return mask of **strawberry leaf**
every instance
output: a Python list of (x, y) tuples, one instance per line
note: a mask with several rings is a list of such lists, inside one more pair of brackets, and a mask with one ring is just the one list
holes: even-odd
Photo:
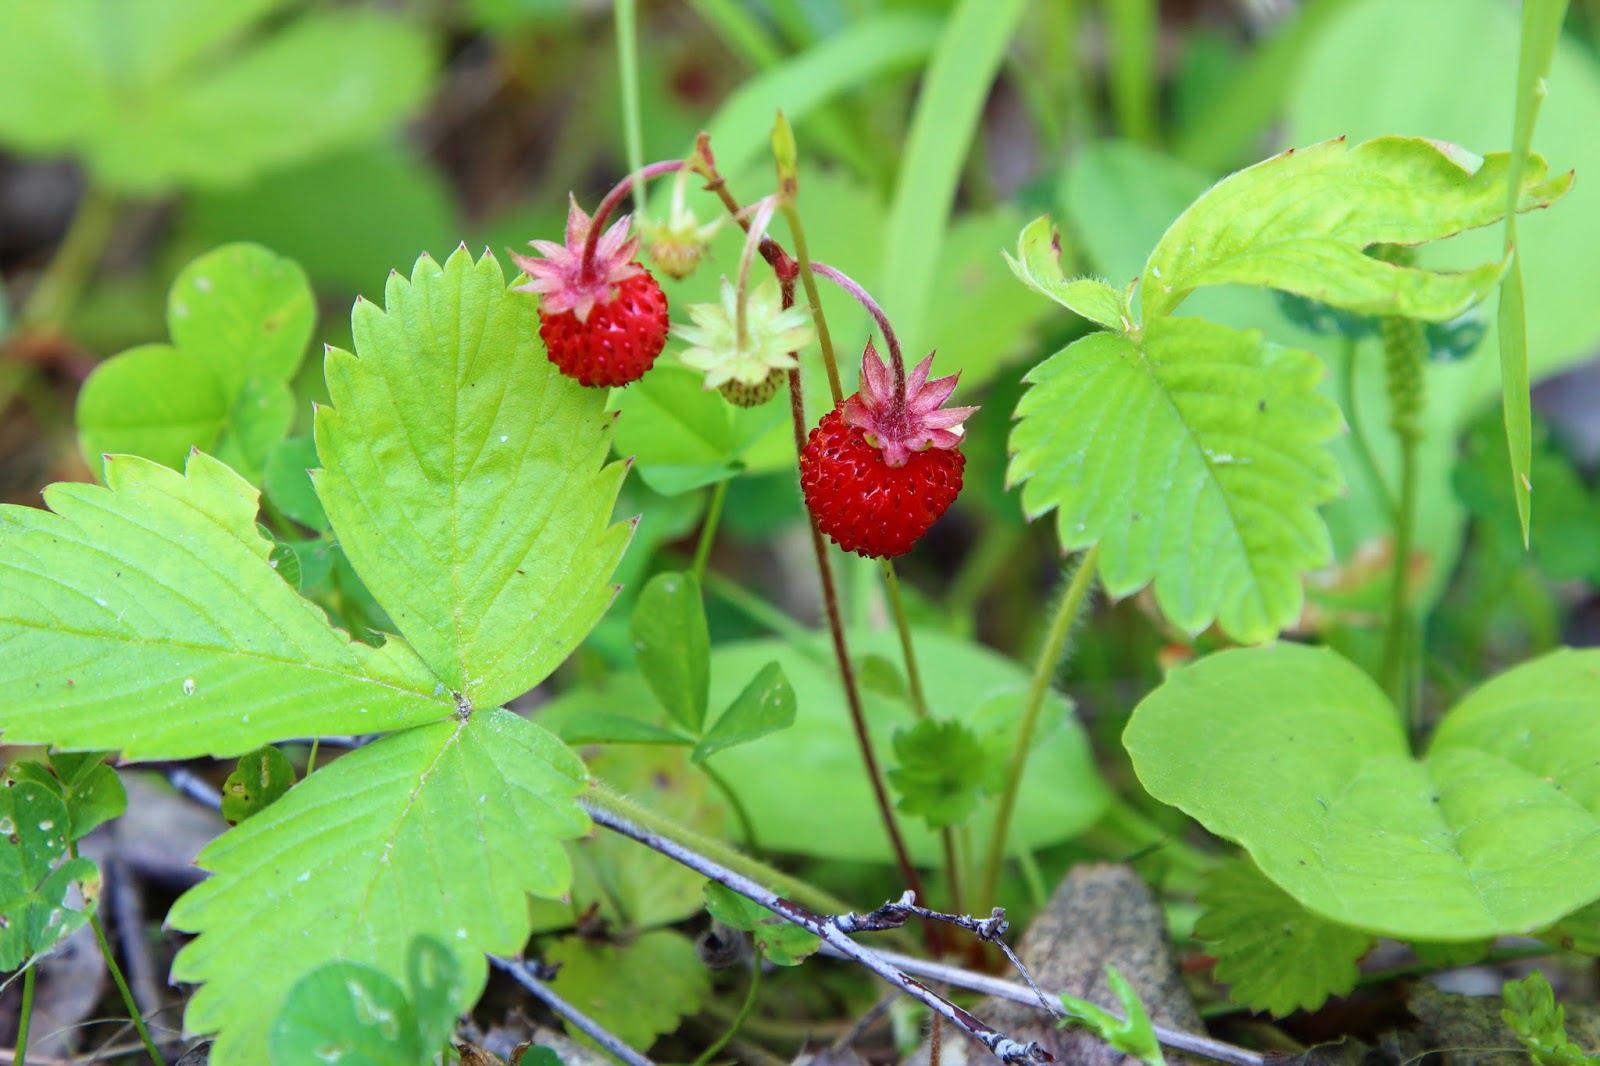
[[(221, 1030), (212, 1061), (247, 1066), (265, 1063), (267, 1031), (296, 981), (325, 963), (340, 960), (374, 966), (397, 983), (408, 979), (407, 945), (420, 934), (446, 943), (462, 970), (463, 1003), (475, 998), (486, 977), (484, 953), (519, 952), (529, 933), (527, 895), (557, 897), (570, 886), (570, 867), (561, 843), (588, 830), (588, 820), (574, 799), (587, 777), (575, 754), (542, 729), (498, 708), (401, 732), (356, 750), (306, 778), (280, 800), (206, 847), (198, 862), (213, 875), (178, 901), (169, 924), (201, 935), (179, 952), (173, 979), (205, 983), (189, 1002), (184, 1026), (195, 1033)], [(282, 937), (261, 936), (263, 927), (282, 931)]]
[(1060, 237), (1046, 215), (1026, 225), (1019, 237), (1016, 258), (1002, 252), (1015, 277), (1031, 289), (1108, 330), (1124, 332), (1132, 328), (1133, 322), (1126, 298), (1104, 281), (1096, 278), (1066, 279), (1061, 263)]
[(1600, 652), (1561, 650), (1511, 670), (1479, 687), (1443, 719), (1423, 759), (1412, 757), (1401, 720), (1385, 695), (1359, 668), (1330, 650), (1287, 644), (1222, 652), (1179, 670), (1137, 707), (1123, 738), (1138, 776), (1150, 794), (1187, 812), (1216, 834), (1240, 842), (1265, 875), (1309, 910), (1331, 921), (1406, 940), (1462, 941), (1527, 932), (1549, 925), (1600, 895), (1593, 871), (1600, 867), (1600, 782), (1592, 770), (1600, 760)]
[(0, 686), (10, 693), (5, 725), (7, 742), (121, 750), (127, 758), (183, 758), (203, 754), (228, 755), (294, 736), (368, 733), (442, 718), (456, 707), (408, 646), (395, 640), (379, 650), (352, 642), (282, 580), (267, 561), (273, 546), (256, 527), (257, 493), (217, 459), (195, 452), (184, 475), (136, 456), (110, 457), (106, 465), (108, 487), (59, 483), (44, 492), (50, 510), (0, 507), (0, 674)]
[(1207, 873), (1197, 898), (1205, 909), (1195, 925), (1195, 934), (1218, 960), (1215, 970), (1216, 979), (1230, 985), (1229, 999), (1254, 1011), (1267, 1011), (1280, 1018), (1298, 1009), (1316, 1010), (1332, 995), (1345, 995), (1353, 989), (1360, 975), (1356, 964), (1375, 942), (1371, 935), (1313, 914), (1262, 874), (1248, 858), (1242, 857), (1221, 862)]
[(1297, 619), (1303, 599), (1301, 573), (1329, 562), (1332, 547), (1316, 506), (1334, 496), (1342, 485), (1338, 465), (1323, 446), (1342, 425), (1336, 406), (1315, 392), (1323, 368), (1312, 354), (1265, 343), (1258, 332), (1241, 332), (1197, 319), (1156, 319), (1139, 336), (1098, 333), (1082, 338), (1028, 373), (1029, 390), (1017, 406), (1009, 481), (1023, 484), (1022, 506), (1031, 519), (1055, 508), (1060, 542), (1065, 552), (1101, 545), (1099, 575), (1109, 595), (1125, 597), (1153, 581), (1156, 603), (1174, 624), (1195, 633), (1217, 620), (1230, 636), (1242, 642), (1265, 641)]
[[(1436, 321), (1453, 319), (1493, 290), (1507, 265), (1499, 258), (1458, 274), (1389, 264), (1364, 253), (1374, 243), (1416, 245), (1500, 221), (1508, 206), (1510, 156), (1503, 152), (1480, 159), (1455, 146), (1420, 138), (1380, 137), (1352, 147), (1340, 139), (1287, 151), (1229, 177), (1208, 191), (1175, 221), (1147, 261), (1140, 288), (1146, 322), (1168, 315), (1198, 286), (1230, 284), (1259, 285), (1297, 293), (1346, 310)], [(1571, 172), (1547, 180), (1544, 159), (1533, 155), (1522, 174), (1518, 211), (1546, 206), (1562, 196), (1573, 182)]]
[(499, 264), (487, 254), (475, 262), (463, 246), (442, 265), (424, 254), (409, 279), (391, 273), (383, 308), (358, 300), (353, 315), (356, 355), (330, 348), (324, 367), (333, 406), (318, 408), (315, 445), (325, 467), (315, 478), (320, 499), (352, 565), (403, 635), (451, 690), (475, 706), (498, 705), (540, 683), (588, 633), (609, 605), (614, 591), (608, 582), (628, 541), (630, 526), (608, 522), (625, 467), (606, 463), (612, 419), (603, 412), (604, 391), (583, 388), (551, 365), (538, 338), (537, 299), (508, 291)]
[(0, 0), (0, 68), (8, 71), (0, 96), (0, 142), (33, 153), (76, 152), (100, 185), (134, 193), (158, 193), (180, 185), (223, 185), (363, 139), (396, 124), (425, 99), (433, 66), (423, 32), (401, 19), (372, 12), (313, 12), (282, 20), (288, 0), (246, 0), (216, 5), (207, 0), (138, 0), (107, 12), (97, 0)]

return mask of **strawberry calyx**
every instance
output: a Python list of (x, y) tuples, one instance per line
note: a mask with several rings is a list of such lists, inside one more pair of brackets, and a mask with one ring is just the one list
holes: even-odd
[(914, 453), (934, 449), (955, 449), (964, 437), (964, 421), (979, 409), (975, 407), (942, 407), (956, 388), (960, 373), (929, 380), (934, 353), (927, 355), (903, 380), (903, 394), (897, 387), (896, 376), (878, 355), (870, 338), (863, 353), (860, 390), (842, 403), (842, 421), (860, 430), (866, 443), (882, 452), (884, 461), (889, 467), (903, 467)]
[[(607, 303), (614, 299), (621, 283), (644, 273), (644, 268), (635, 260), (640, 238), (628, 236), (632, 216), (623, 216), (594, 241), (590, 240), (592, 220), (571, 197), (564, 243), (536, 240), (528, 242), (544, 258), (538, 258), (511, 253), (511, 258), (531, 279), (514, 290), (540, 294), (542, 311), (553, 314), (571, 311), (579, 322), (586, 322), (595, 305)], [(586, 261), (585, 253), (592, 245), (592, 253)]]

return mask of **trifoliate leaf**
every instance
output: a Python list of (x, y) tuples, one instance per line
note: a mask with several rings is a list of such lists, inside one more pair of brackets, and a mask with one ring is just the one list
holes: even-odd
[(0, 687), (9, 693), (5, 727), (8, 742), (45, 742), (64, 747), (120, 749), (128, 759), (235, 755), (272, 741), (298, 736), (367, 733), (435, 720), (456, 710), (448, 694), (405, 644), (394, 640), (380, 650), (353, 643), (267, 565), (272, 546), (256, 529), (257, 492), (216, 459), (196, 452), (184, 475), (137, 457), (114, 457), (107, 462), (107, 487), (59, 483), (44, 492), (50, 511), (0, 506)]
[(609, 522), (625, 466), (606, 463), (612, 420), (603, 410), (605, 394), (564, 377), (548, 359), (538, 338), (537, 299), (508, 291), (499, 264), (488, 254), (475, 262), (463, 246), (442, 265), (424, 254), (409, 279), (391, 273), (384, 308), (359, 300), (353, 313), (356, 355), (331, 348), (324, 365), (333, 406), (318, 408), (315, 426), (317, 451), (325, 467), (315, 478), (320, 499), (354, 568), (409, 642), (449, 688), (476, 706), (494, 706), (523, 693), (545, 678), (591, 630), (614, 596), (609, 581), (629, 537), (629, 525)]
[(925, 719), (910, 728), (897, 729), (892, 743), (898, 765), (886, 774), (899, 798), (897, 808), (908, 814), (924, 817), (931, 828), (937, 829), (961, 823), (975, 810), (990, 774), (990, 759), (977, 735), (960, 721)]
[[(1456, 146), (1424, 139), (1390, 136), (1351, 146), (1342, 138), (1283, 153), (1229, 177), (1209, 190), (1175, 221), (1149, 258), (1140, 285), (1145, 322), (1170, 314), (1197, 286), (1230, 284), (1258, 285), (1293, 292), (1348, 310), (1437, 321), (1453, 319), (1492, 291), (1506, 264), (1498, 259), (1458, 274), (1388, 264), (1365, 253), (1375, 243), (1414, 245), (1499, 221), (1506, 213), (1509, 154), (1499, 153), (1480, 159)], [(1523, 172), (1519, 211), (1546, 206), (1565, 194), (1573, 179), (1570, 172), (1548, 180), (1545, 160), (1534, 155)]]
[(186, 266), (172, 285), (166, 312), (172, 345), (143, 345), (119, 354), (95, 368), (78, 396), (77, 413), (81, 447), (97, 468), (101, 452), (138, 454), (178, 469), (192, 447), (214, 453), (249, 477), (258, 478), (270, 451), (292, 423), (293, 399), (286, 385), (302, 362), (315, 319), (314, 297), (300, 266), (257, 245), (233, 243), (203, 255)]
[(814, 934), (777, 915), (759, 904), (715, 882), (706, 881), (703, 888), (706, 910), (714, 918), (735, 929), (751, 932), (758, 950), (775, 964), (785, 966), (798, 965), (820, 948), (820, 939)]
[(1229, 999), (1254, 1011), (1267, 1011), (1280, 1018), (1298, 1009), (1315, 1010), (1331, 995), (1344, 995), (1354, 988), (1359, 976), (1357, 962), (1375, 942), (1371, 935), (1331, 921), (1310, 912), (1262, 874), (1248, 858), (1242, 857), (1221, 862), (1209, 871), (1197, 897), (1205, 909), (1195, 925), (1195, 935), (1217, 959), (1215, 978), (1230, 985)]
[(487, 976), (483, 954), (520, 952), (529, 932), (527, 895), (558, 897), (570, 885), (570, 868), (561, 842), (587, 831), (589, 822), (573, 798), (587, 779), (578, 758), (545, 730), (498, 708), (402, 732), (362, 747), (312, 774), (276, 803), (206, 847), (198, 862), (213, 875), (181, 898), (168, 916), (171, 926), (201, 934), (181, 951), (173, 968), (174, 980), (204, 982), (186, 1008), (185, 1028), (194, 1032), (220, 1032), (211, 1060), (233, 1066), (265, 1064), (269, 1027), (294, 984), (326, 962), (341, 960), (374, 966), (397, 982), (408, 980), (407, 946), (419, 934), (447, 944), (463, 971), (461, 1002), (473, 1000)]
[(1413, 757), (1403, 723), (1387, 697), (1362, 670), (1330, 650), (1287, 643), (1218, 653), (1175, 672), (1136, 708), (1123, 738), (1141, 782), (1154, 797), (1181, 808), (1216, 834), (1242, 843), (1263, 873), (1308, 909), (1341, 924), (1406, 940), (1468, 941), (1545, 927), (1600, 896), (1600, 796), (1592, 770), (1600, 760), (1600, 651), (1558, 651), (1508, 671), (1479, 687), (1443, 718), (1423, 758)]
[[(96, 760), (81, 773), (62, 779), (64, 798), (70, 824), (69, 837), (71, 841), (80, 840), (95, 828), (122, 815), (127, 809), (127, 794), (116, 771), (101, 761)], [(58, 768), (59, 752), (51, 756), (52, 766)]]
[(65, 894), (73, 881), (99, 881), (96, 866), (87, 859), (71, 859), (56, 866), (67, 852), (69, 821), (65, 801), (45, 785), (33, 780), (20, 780), (0, 790), (0, 971), (16, 970), (29, 959), (46, 950), (87, 921), (87, 915), (65, 906)]
[(318, 154), (339, 144), (359, 142), (399, 122), (426, 98), (433, 66), (425, 34), (404, 20), (372, 11), (310, 12), (288, 19), (276, 18), (288, 0), (241, 0), (219, 5), (206, 0), (130, 0), (109, 12), (96, 0), (0, 0), (0, 68), (8, 72), (0, 97), (0, 142), (33, 154), (71, 152), (81, 156), (98, 184), (133, 193), (158, 193), (183, 185), (222, 185)]
[[(1134, 989), (1113, 965), (1106, 964), (1107, 982), (1121, 1004), (1124, 1018), (1120, 1019), (1087, 1000), (1065, 994), (1060, 997), (1064, 1011), (1070, 1020), (1088, 1028), (1113, 1048), (1136, 1058), (1150, 1066), (1165, 1066), (1165, 1060), (1147, 1012)], [(1063, 1020), (1062, 1027), (1071, 1023)]]
[(266, 462), (277, 443), (284, 438), (294, 423), (294, 396), (286, 382), (253, 377), (246, 383), (231, 405), (225, 425), (225, 430), (214, 450), (215, 456), (255, 483), (261, 482)]
[(228, 776), (221, 791), (221, 814), (230, 825), (235, 825), (258, 813), (283, 796), (296, 781), (295, 769), (278, 749), (267, 745), (241, 756), (235, 769)]
[(49, 765), (29, 760), (11, 764), (0, 777), (5, 783), (31, 781), (43, 786), (65, 803), (68, 819), (68, 842), (77, 842), (98, 826), (123, 814), (127, 805), (127, 795), (115, 770), (104, 763), (104, 754), (96, 752), (67, 753), (51, 752)]
[(716, 752), (748, 743), (787, 728), (794, 722), (796, 711), (795, 695), (778, 662), (770, 662), (764, 666), (731, 703), (695, 747), (690, 759), (697, 764)]
[(1111, 331), (1125, 332), (1134, 327), (1132, 317), (1124, 296), (1104, 281), (1094, 278), (1066, 279), (1060, 260), (1060, 237), (1048, 216), (1042, 216), (1026, 226), (1019, 237), (1016, 258), (1002, 252), (1014, 275), (1031, 289)]
[(1301, 574), (1331, 560), (1329, 536), (1316, 508), (1341, 488), (1340, 469), (1324, 445), (1342, 426), (1336, 405), (1315, 391), (1324, 369), (1312, 354), (1265, 343), (1259, 332), (1241, 332), (1195, 318), (1154, 320), (1139, 338), (1099, 332), (1083, 338), (1028, 372), (1029, 390), (1017, 407), (1009, 482), (1023, 484), (1022, 505), (1031, 518), (1057, 508), (1059, 539), (1064, 552), (1100, 545), (1099, 575), (1109, 595), (1125, 597), (1153, 581), (1156, 603), (1174, 624), (1194, 633), (1217, 621), (1236, 641), (1263, 642), (1297, 619), (1303, 599)]
[(1564, 1008), (1555, 1003), (1551, 986), (1540, 971), (1535, 970), (1521, 981), (1508, 981), (1503, 987), (1503, 1019), (1522, 1042), (1535, 1066), (1591, 1066), (1600, 1061), (1600, 1055), (1590, 1055), (1567, 1037)]
[[(692, 942), (679, 933), (658, 929), (621, 944), (595, 944), (575, 936), (562, 939), (546, 950), (543, 961), (561, 967), (550, 988), (634, 1049), (648, 1049), (658, 1036), (675, 1031), (684, 1017), (697, 1011), (710, 994), (710, 974), (698, 957)], [(590, 1041), (568, 1022), (568, 1031), (577, 1041)]]
[(653, 576), (640, 595), (632, 615), (631, 634), (640, 671), (667, 713), (684, 728), (698, 734), (705, 716), (709, 682), (709, 639), (704, 607), (698, 581), (689, 573), (667, 572)]

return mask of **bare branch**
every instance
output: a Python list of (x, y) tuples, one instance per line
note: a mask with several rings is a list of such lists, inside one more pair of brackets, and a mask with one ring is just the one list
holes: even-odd
[(589, 798), (579, 799), (595, 822), (658, 851), (819, 937), (837, 953), (864, 966), (892, 986), (925, 1004), (989, 1049), (1001, 1061), (1013, 1064), (1036, 1064), (1054, 1062), (1054, 1058), (1035, 1042), (1023, 1043), (1004, 1035), (885, 961), (883, 956), (855, 943), (844, 931), (895, 927), (896, 916), (902, 925), (911, 912), (892, 902), (866, 916), (851, 914), (833, 918), (820, 916), (676, 842), (644, 829)]

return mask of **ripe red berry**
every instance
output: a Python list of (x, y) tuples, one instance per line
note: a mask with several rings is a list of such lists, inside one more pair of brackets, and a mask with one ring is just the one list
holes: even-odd
[(539, 240), (529, 242), (543, 258), (512, 254), (513, 260), (530, 278), (514, 290), (540, 294), (540, 331), (550, 358), (562, 372), (588, 386), (609, 387), (626, 385), (642, 377), (663, 349), (669, 328), (667, 301), (658, 283), (634, 257), (639, 247), (639, 238), (629, 236), (630, 218), (625, 215), (589, 245), (592, 219), (571, 201), (564, 243)]
[(571, 310), (554, 313), (541, 308), (539, 334), (545, 342), (550, 359), (568, 376), (587, 386), (611, 387), (628, 385), (643, 376), (664, 348), (669, 328), (668, 304), (662, 289), (647, 270), (619, 282), (612, 300), (595, 303), (584, 322)]
[(875, 558), (888, 558), (906, 554), (953, 502), (961, 489), (964, 457), (957, 448), (934, 448), (912, 453), (900, 467), (888, 465), (883, 450), (868, 444), (861, 429), (845, 424), (844, 405), (859, 400), (859, 394), (825, 415), (811, 432), (800, 457), (801, 483), (806, 503), (819, 528), (842, 549)]

